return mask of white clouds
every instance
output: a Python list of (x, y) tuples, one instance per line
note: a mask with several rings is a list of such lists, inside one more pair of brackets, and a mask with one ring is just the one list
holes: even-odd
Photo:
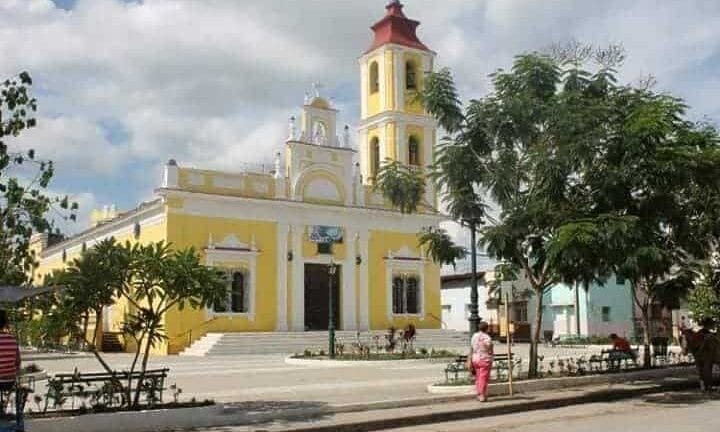
[[(88, 169), (88, 183), (128, 166), (151, 168), (172, 157), (186, 164), (230, 169), (244, 161), (269, 161), (282, 144), (288, 115), (295, 112), (304, 92), (314, 80), (322, 80), (353, 114), (358, 111), (359, 76), (356, 59), (372, 42), (369, 27), (384, 14), (382, 0), (372, 2), (325, 0), (145, 0), (139, 3), (116, 0), (78, 0), (70, 12), (56, 7), (50, 0), (0, 0), (0, 78), (28, 69), (35, 78), (42, 119), (40, 127), (20, 139), (38, 148), (38, 153), (58, 159), (58, 183), (66, 177), (62, 164)], [(452, 67), (464, 98), (479, 97), (488, 89), (487, 74), (500, 67), (508, 67), (514, 55), (574, 38), (598, 44), (623, 42), (630, 54), (622, 79), (630, 81), (642, 74), (655, 73), (662, 88), (687, 98), (698, 114), (720, 115), (712, 95), (718, 92), (717, 72), (720, 68), (720, 2), (702, 1), (611, 0), (601, 1), (556, 0), (549, 3), (531, 0), (407, 0), (406, 14), (421, 21), (420, 38), (438, 53), (438, 64)], [(101, 127), (108, 118), (125, 131), (119, 138)], [(137, 197), (148, 191), (124, 191)], [(345, 112), (341, 117), (355, 123)]]
[(38, 158), (45, 160), (52, 160), (55, 164), (56, 170), (68, 172), (75, 174), (85, 173), (102, 177), (114, 174), (121, 164), (127, 152), (122, 146), (114, 145), (107, 140), (100, 126), (83, 118), (75, 117), (60, 117), (56, 118), (39, 118), (37, 127), (26, 131), (20, 139), (9, 141), (9, 145), (17, 145), (20, 150), (35, 149)]

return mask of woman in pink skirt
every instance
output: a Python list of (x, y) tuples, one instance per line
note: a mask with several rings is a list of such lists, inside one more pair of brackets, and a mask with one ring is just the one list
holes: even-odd
[(470, 357), (475, 376), (475, 380), (477, 393), (477, 399), (482, 402), (487, 401), (487, 389), (490, 378), (490, 374), (493, 360), (493, 345), (491, 337), (488, 335), (489, 325), (485, 322), (479, 322), (479, 331), (472, 336), (471, 341), (471, 350)]

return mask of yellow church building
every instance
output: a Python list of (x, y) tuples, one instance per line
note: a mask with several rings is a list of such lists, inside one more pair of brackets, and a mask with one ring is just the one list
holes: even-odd
[[(39, 265), (33, 276), (38, 282), (53, 270), (62, 268), (85, 250), (105, 238), (144, 243), (164, 240), (176, 248), (196, 247), (207, 265), (227, 270), (229, 277), (227, 301), (208, 309), (171, 310), (163, 319), (168, 338), (158, 353), (176, 354), (206, 333), (249, 332), (298, 332), (328, 329), (330, 263), (338, 266), (332, 281), (336, 294), (334, 303), (338, 329), (367, 331), (406, 326), (411, 322), (419, 328), (440, 328), (440, 267), (425, 256), (418, 243), (418, 232), (424, 227), (438, 225), (444, 218), (437, 211), (437, 193), (430, 182), (419, 213), (405, 215), (396, 210), (372, 186), (382, 160), (397, 160), (425, 171), (433, 159), (437, 123), (422, 109), (415, 96), (423, 87), (424, 75), (433, 69), (435, 54), (416, 37), (418, 22), (407, 18), (398, 0), (387, 5), (387, 14), (372, 27), (375, 37), (371, 47), (359, 59), (361, 87), (361, 117), (357, 130), (357, 149), (352, 148), (349, 127), (337, 131), (337, 110), (317, 91), (307, 96), (298, 119), (291, 118), (285, 147), (278, 149), (273, 171), (223, 172), (189, 167), (171, 160), (165, 165), (162, 182), (156, 190), (157, 199), (122, 214), (109, 207), (93, 213), (93, 227), (57, 244), (49, 245), (44, 234), (34, 236), (33, 245), (39, 252)], [(119, 302), (108, 309), (101, 324), (105, 332), (116, 332), (128, 308)]]

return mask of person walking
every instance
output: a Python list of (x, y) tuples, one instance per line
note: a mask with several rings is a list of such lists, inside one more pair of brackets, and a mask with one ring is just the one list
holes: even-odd
[(480, 322), (478, 326), (478, 332), (473, 335), (471, 339), (471, 351), (469, 357), (471, 363), (470, 367), (475, 376), (475, 382), (477, 394), (477, 399), (482, 402), (487, 402), (487, 390), (491, 372), (493, 359), (493, 343), (491, 338), (488, 333), (489, 325), (487, 322)]

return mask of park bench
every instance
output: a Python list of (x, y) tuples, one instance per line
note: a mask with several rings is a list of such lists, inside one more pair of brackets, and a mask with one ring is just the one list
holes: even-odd
[[(456, 382), (469, 373), (467, 366), (467, 355), (461, 355), (454, 358), (451, 362), (447, 364), (444, 370), (446, 382)], [(494, 354), (493, 369), (496, 379), (507, 379), (508, 369), (508, 354)], [(520, 363), (520, 359), (513, 354), (510, 358), (513, 366), (513, 370), (517, 370), (516, 367)]]
[[(149, 403), (162, 402), (165, 383), (169, 371), (168, 367), (161, 369), (147, 370), (143, 376), (140, 371), (136, 371), (131, 374), (126, 371), (86, 373), (64, 373), (56, 374), (48, 378), (48, 396), (45, 400), (46, 409), (50, 399), (61, 405), (60, 401), (71, 398), (74, 407), (74, 398), (89, 398), (107, 406), (126, 403), (127, 382), (131, 377), (136, 386), (140, 386), (141, 393)], [(144, 382), (138, 382), (142, 376)]]
[[(13, 387), (0, 391), (0, 409), (2, 415), (0, 419), (0, 432), (9, 432), (24, 431), (24, 412), (27, 399), (29, 394), (33, 393), (35, 388), (35, 378), (31, 376), (25, 376), (19, 375)], [(14, 411), (9, 411), (12, 400)]]
[(638, 367), (637, 360), (639, 350), (636, 348), (631, 350), (631, 352), (624, 352), (612, 349), (606, 350), (602, 350), (600, 356), (595, 355), (590, 358), (589, 362), (591, 370), (600, 371), (614, 371), (619, 370), (622, 368), (627, 369), (631, 367)]

